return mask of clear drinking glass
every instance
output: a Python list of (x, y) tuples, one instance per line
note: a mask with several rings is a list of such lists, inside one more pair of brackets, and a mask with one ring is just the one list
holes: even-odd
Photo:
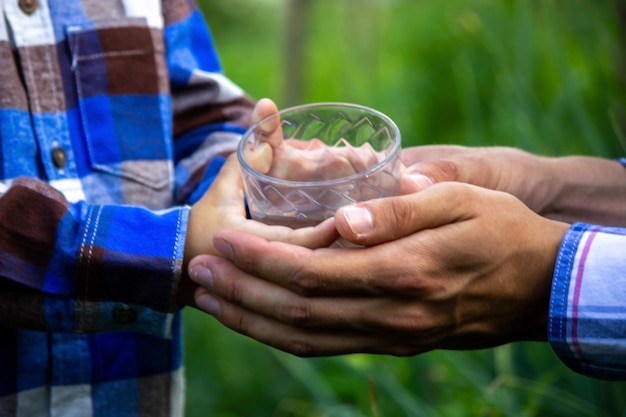
[(401, 164), (400, 158), (401, 138), (399, 130), (390, 118), (378, 111), (360, 105), (344, 103), (313, 103), (285, 109), (271, 115), (254, 124), (243, 136), (238, 149), (238, 156), (241, 166), (247, 202), (251, 218), (270, 224), (286, 225), (294, 228), (314, 225), (332, 216), (339, 207), (361, 201), (399, 194), (398, 176)]

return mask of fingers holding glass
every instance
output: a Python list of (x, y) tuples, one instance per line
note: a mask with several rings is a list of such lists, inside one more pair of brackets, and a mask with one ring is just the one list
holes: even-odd
[(238, 154), (242, 167), (247, 200), (252, 217), (267, 223), (288, 225), (292, 227), (315, 224), (332, 216), (337, 208), (360, 201), (398, 194), (400, 190), (398, 178), (401, 165), (399, 154), (400, 146), (400, 134), (396, 125), (386, 116), (372, 109), (357, 105), (341, 103), (319, 103), (300, 106), (268, 114), (277, 109), (268, 99), (258, 105), (257, 117), (264, 115), (242, 138)]

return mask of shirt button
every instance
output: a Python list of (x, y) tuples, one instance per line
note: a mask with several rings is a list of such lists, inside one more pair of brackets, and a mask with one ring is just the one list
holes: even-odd
[(114, 309), (113, 314), (113, 319), (115, 323), (122, 324), (127, 324), (134, 323), (137, 319), (137, 312), (133, 309), (127, 306), (122, 306)]
[(18, 3), (20, 8), (24, 13), (29, 15), (35, 12), (39, 5), (38, 0), (19, 0)]
[(58, 147), (57, 147), (52, 150), (52, 157), (54, 166), (59, 169), (64, 167), (67, 162), (67, 156), (65, 152), (62, 148)]

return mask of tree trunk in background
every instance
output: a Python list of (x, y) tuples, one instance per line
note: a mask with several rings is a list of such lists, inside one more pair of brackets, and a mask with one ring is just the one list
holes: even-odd
[(285, 70), (284, 97), (283, 101), (286, 107), (302, 103), (304, 84), (304, 73), (306, 66), (306, 44), (308, 29), (308, 20), (307, 16), (310, 9), (311, 0), (288, 0), (286, 17), (285, 44)]

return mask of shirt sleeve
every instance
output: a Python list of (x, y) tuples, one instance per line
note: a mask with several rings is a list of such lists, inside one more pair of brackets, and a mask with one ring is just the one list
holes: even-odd
[(70, 205), (62, 194), (45, 183), (31, 178), (19, 178), (0, 198), (0, 309), (0, 323), (6, 326), (48, 331), (85, 333), (113, 330), (135, 330), (168, 338), (173, 314), (177, 308), (174, 300), (181, 269), (188, 209), (183, 207), (157, 212), (134, 206), (96, 206), (81, 202)]
[(174, 175), (176, 205), (167, 210), (153, 211), (143, 207), (119, 204), (95, 205), (84, 202), (70, 203), (56, 190), (44, 182), (33, 178), (18, 178), (0, 197), (0, 325), (46, 331), (87, 333), (120, 330), (140, 331), (168, 338), (176, 309), (175, 296), (180, 278), (190, 204), (202, 196), (217, 174), (225, 157), (235, 150), (240, 137), (250, 122), (253, 102), (223, 74), (208, 27), (193, 2), (167, 2), (169, 6), (163, 10), (165, 20), (164, 35), (171, 97), (162, 110), (172, 112)]
[(191, 1), (175, 8), (165, 8), (165, 28), (164, 33), (167, 52), (167, 61), (172, 92), (175, 176), (175, 198), (178, 203), (193, 204), (209, 186), (225, 157), (235, 152), (242, 134), (251, 124), (254, 103), (239, 86), (234, 83), (224, 73), (209, 29), (200, 11), (193, 6)]
[(556, 265), (551, 296), (548, 338), (554, 350), (561, 360), (574, 371), (590, 376), (605, 379), (626, 379), (626, 229), (604, 227), (578, 223), (570, 228), (563, 239)]

